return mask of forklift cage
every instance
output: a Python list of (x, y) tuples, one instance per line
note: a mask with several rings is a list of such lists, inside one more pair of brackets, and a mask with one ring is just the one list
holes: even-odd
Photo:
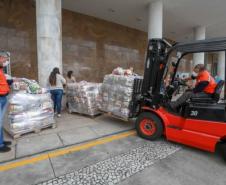
[[(170, 55), (173, 51), (176, 51), (176, 53), (180, 52), (181, 54), (176, 63), (175, 70), (174, 74), (173, 75), (171, 84), (174, 81), (176, 74), (177, 69), (179, 65), (180, 61), (185, 55), (194, 53), (209, 52), (215, 52), (224, 51), (225, 53), (225, 59), (226, 61), (226, 37), (222, 38), (219, 38), (203, 40), (189, 42), (176, 44), (172, 46), (167, 54), (166, 60), (168, 61), (168, 59)], [(225, 87), (226, 87), (226, 66), (225, 64), (225, 70), (224, 68), (225, 73), (224, 86)], [(226, 88), (225, 89), (224, 92), (224, 99), (226, 99)], [(226, 63), (225, 61), (224, 62)]]
[[(166, 73), (167, 67), (169, 63), (169, 58), (172, 52), (181, 53), (181, 55), (177, 57), (177, 61), (175, 67), (174, 73), (172, 78), (171, 85), (174, 81), (178, 67), (182, 58), (188, 54), (204, 52), (211, 52), (226, 51), (226, 37), (222, 38), (203, 40), (195, 41), (183, 43), (177, 43), (172, 45), (163, 39), (151, 39), (148, 44), (145, 65), (144, 74), (144, 78), (134, 83), (133, 91), (134, 93), (132, 100), (132, 103), (130, 107), (131, 113), (131, 117), (137, 116), (138, 110), (137, 106), (141, 104), (147, 105), (150, 107), (154, 108), (158, 107), (159, 104), (164, 95), (161, 92), (161, 88), (163, 81), (164, 76)], [(226, 89), (225, 87), (224, 95), (224, 99), (226, 99)], [(226, 88), (226, 74), (224, 81)], [(226, 73), (226, 64), (224, 70)]]

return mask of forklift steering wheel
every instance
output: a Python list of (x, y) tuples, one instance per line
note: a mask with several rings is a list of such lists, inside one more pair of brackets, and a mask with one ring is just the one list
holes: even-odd
[(181, 86), (187, 86), (186, 81), (181, 79), (178, 81), (178, 85)]
[(173, 93), (177, 91), (180, 85), (181, 86), (187, 86), (186, 82), (183, 80), (178, 80), (174, 81), (171, 85), (167, 86), (166, 91), (167, 98), (168, 97), (172, 97)]
[(187, 86), (186, 82), (185, 81), (180, 79), (181, 80), (175, 80), (172, 84), (176, 91), (177, 88), (179, 88), (179, 86)]

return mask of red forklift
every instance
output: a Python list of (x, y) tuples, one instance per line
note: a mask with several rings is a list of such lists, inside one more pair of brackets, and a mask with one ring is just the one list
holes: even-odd
[[(178, 110), (173, 110), (169, 108), (169, 104), (172, 100), (173, 95), (179, 87), (186, 84), (182, 81), (175, 78), (180, 63), (185, 56), (190, 54), (203, 52), (207, 53), (212, 52), (226, 51), (226, 38), (221, 38), (217, 39), (213, 39), (189, 42), (185, 43), (177, 43), (171, 46), (166, 40), (160, 39), (151, 39), (148, 44), (144, 75), (143, 81), (135, 81), (133, 102), (131, 106), (132, 117), (136, 117), (136, 129), (139, 136), (149, 140), (155, 140), (164, 135), (167, 140), (190, 146), (210, 152), (215, 152), (218, 147), (223, 155), (224, 159), (226, 159), (226, 105), (225, 101), (226, 95), (226, 90), (224, 94), (224, 100), (219, 102), (221, 92), (225, 83), (226, 79), (219, 82), (212, 97), (206, 98), (194, 98), (189, 100)], [(174, 69), (171, 82), (162, 92), (163, 81), (168, 71), (171, 64), (170, 59), (171, 55), (177, 55), (177, 60), (174, 64)]]

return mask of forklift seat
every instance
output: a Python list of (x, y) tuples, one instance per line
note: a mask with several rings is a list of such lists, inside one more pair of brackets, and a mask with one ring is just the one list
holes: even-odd
[(205, 97), (191, 98), (191, 102), (194, 103), (217, 103), (219, 101), (221, 92), (223, 88), (225, 82), (222, 80), (220, 81), (219, 81), (212, 96), (213, 97)]

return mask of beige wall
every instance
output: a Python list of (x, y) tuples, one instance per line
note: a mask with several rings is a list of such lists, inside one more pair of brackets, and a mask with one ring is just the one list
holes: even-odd
[[(62, 12), (63, 51), (63, 60), (64, 74), (69, 70), (74, 70), (78, 80), (101, 81), (104, 75), (111, 72), (113, 68), (120, 66), (125, 67), (134, 66), (136, 72), (143, 73), (144, 55), (145, 55), (147, 34), (143, 32), (116, 24), (88, 16), (64, 10)], [(32, 78), (37, 80), (37, 64), (36, 41), (36, 30), (35, 5), (32, 0), (0, 0), (0, 49), (11, 52), (12, 70), (13, 76)]]
[(12, 74), (15, 76), (33, 78), (37, 79), (36, 48), (36, 31), (35, 8), (30, 0), (0, 0), (0, 50), (10, 51), (11, 55), (12, 69)]
[(116, 24), (95, 18), (64, 10), (63, 15), (62, 29), (63, 31), (63, 51), (64, 71), (72, 69), (75, 71), (76, 76), (79, 80), (98, 81), (102, 81), (104, 75), (111, 72), (115, 67), (120, 66), (126, 68), (133, 66), (136, 72), (141, 73), (143, 72), (144, 56), (145, 55), (147, 34), (143, 32), (129, 28)]

